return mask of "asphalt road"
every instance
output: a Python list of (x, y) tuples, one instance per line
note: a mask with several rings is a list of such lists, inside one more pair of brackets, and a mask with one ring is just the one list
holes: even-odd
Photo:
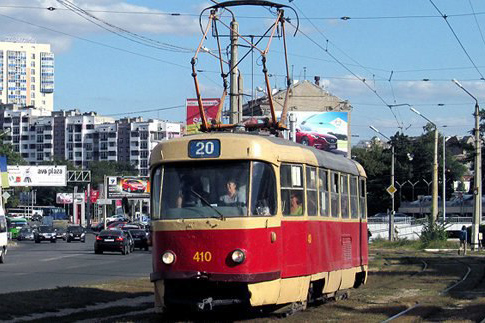
[(152, 268), (151, 259), (151, 251), (141, 251), (137, 249), (128, 255), (117, 253), (106, 252), (100, 255), (94, 254), (94, 235), (89, 233), (85, 243), (77, 242), (68, 243), (58, 238), (57, 243), (43, 242), (37, 244), (32, 241), (23, 241), (17, 242), (17, 246), (10, 247), (4, 264), (0, 264), (0, 293), (7, 293), (17, 291), (25, 291), (78, 285), (111, 280), (129, 279), (143, 277), (149, 277)]

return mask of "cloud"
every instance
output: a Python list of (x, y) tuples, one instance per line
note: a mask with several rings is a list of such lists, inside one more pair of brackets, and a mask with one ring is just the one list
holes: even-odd
[[(55, 31), (86, 38), (109, 33), (95, 24), (68, 10), (59, 2), (51, 0), (7, 0), (2, 2), (3, 6), (0, 10), (0, 21), (2, 25), (2, 34), (6, 36), (31, 35), (40, 43), (52, 43), (54, 52), (67, 50), (72, 42), (69, 37), (55, 32)], [(134, 33), (160, 35), (166, 36), (170, 35), (183, 36), (191, 35), (199, 31), (197, 18), (189, 16), (180, 16), (160, 15), (163, 11), (126, 3), (119, 0), (85, 0), (83, 1), (70, 1), (77, 6), (92, 13), (96, 18), (101, 20), (96, 22), (101, 25), (101, 21), (105, 21), (113, 25), (130, 31)], [(52, 11), (47, 10), (50, 6), (57, 9)], [(23, 6), (31, 9), (19, 8)], [(42, 10), (37, 8), (47, 8)]]

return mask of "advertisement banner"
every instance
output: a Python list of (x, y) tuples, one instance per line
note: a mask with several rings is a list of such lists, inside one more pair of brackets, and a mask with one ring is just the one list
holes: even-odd
[(67, 178), (67, 166), (7, 166), (9, 185), (14, 187), (37, 186), (66, 186)]
[[(186, 122), (187, 126), (186, 133), (191, 134), (200, 133), (199, 128), (201, 124), (201, 117), (199, 112), (199, 108), (197, 99), (187, 99), (186, 102), (187, 113)], [(216, 118), (220, 102), (220, 98), (213, 98), (209, 99), (202, 99), (202, 103), (206, 115), (207, 121), (210, 125), (211, 120)]]
[(293, 111), (289, 113), (296, 117), (296, 141), (303, 144), (316, 147), (316, 148), (333, 152), (339, 154), (346, 155), (349, 150), (350, 144), (350, 130), (348, 120), (349, 116), (349, 112), (327, 112)]
[[(59, 204), (72, 204), (73, 202), (73, 193), (57, 193), (56, 196), (56, 203)], [(83, 203), (84, 203), (85, 200), (84, 195), (83, 193), (76, 193), (75, 196), (76, 204)]]
[[(90, 202), (92, 203), (96, 203), (99, 198), (100, 194), (100, 191), (98, 190), (91, 189), (90, 192)], [(88, 192), (86, 189), (85, 194), (85, 198), (87, 201), (88, 197)]]
[(149, 177), (125, 177), (109, 176), (107, 185), (108, 199), (119, 199), (125, 197), (129, 199), (148, 199), (150, 196), (150, 192)]

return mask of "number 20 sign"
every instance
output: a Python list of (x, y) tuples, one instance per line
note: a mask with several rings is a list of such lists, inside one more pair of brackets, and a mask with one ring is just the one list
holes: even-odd
[(189, 142), (189, 157), (194, 158), (216, 158), (220, 156), (220, 140), (193, 140)]

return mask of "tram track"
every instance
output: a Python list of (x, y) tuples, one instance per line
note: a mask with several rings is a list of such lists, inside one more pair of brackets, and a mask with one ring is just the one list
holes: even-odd
[[(464, 272), (460, 279), (438, 293), (440, 297), (444, 297), (449, 296), (460, 300), (465, 299), (472, 299), (476, 297), (485, 295), (485, 273), (483, 269), (483, 262), (478, 258), (476, 263), (469, 259), (466, 261), (458, 259), (452, 262), (433, 263), (434, 267), (450, 266), (459, 264), (464, 268), (462, 272)], [(463, 301), (456, 301), (454, 306), (440, 306), (436, 305), (431, 302), (421, 301), (381, 322), (391, 322), (399, 318), (406, 317), (415, 317), (425, 321), (440, 321), (449, 319), (452, 312), (458, 310), (465, 306)], [(474, 319), (474, 321), (485, 323), (485, 317), (481, 316), (482, 317)]]

